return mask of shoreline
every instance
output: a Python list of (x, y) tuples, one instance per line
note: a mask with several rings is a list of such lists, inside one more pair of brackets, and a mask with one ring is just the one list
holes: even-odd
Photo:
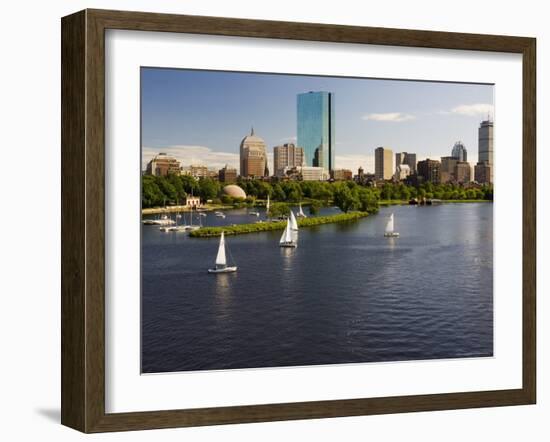
[[(167, 207), (162, 207), (146, 208), (141, 210), (141, 215), (150, 215), (167, 213), (190, 212), (192, 208), (185, 206), (171, 206)], [(234, 205), (214, 204), (208, 204), (203, 207), (199, 207), (199, 211), (210, 212), (210, 211), (227, 210), (235, 209)], [(474, 199), (466, 199), (462, 200), (454, 199), (452, 200), (440, 200), (437, 204), (475, 203), (492, 203), (492, 200)], [(409, 200), (381, 200), (377, 203), (381, 206), (398, 205), (409, 205)], [(256, 200), (262, 203), (253, 205), (254, 208), (265, 207), (265, 200)], [(311, 201), (304, 201), (301, 205), (306, 207), (311, 204)], [(291, 205), (297, 205), (300, 203), (285, 203)], [(322, 207), (329, 207), (332, 205), (325, 205)]]
[[(188, 212), (192, 211), (192, 208), (187, 206), (183, 206), (179, 206), (157, 207), (141, 209), (141, 214), (146, 215), (167, 213)], [(208, 204), (199, 208), (198, 212), (205, 212), (223, 210), (227, 210), (234, 209), (233, 205), (213, 204)], [(193, 209), (196, 211), (198, 209)]]
[[(284, 221), (276, 221), (272, 222), (268, 222), (240, 224), (227, 226), (213, 227), (204, 227), (190, 232), (189, 236), (196, 238), (206, 238), (217, 237), (221, 235), (222, 231), (227, 235), (235, 235), (260, 232), (283, 230), (288, 222)], [(351, 212), (340, 214), (299, 219), (298, 226), (302, 228), (315, 226), (319, 225), (343, 222), (355, 221), (368, 216), (368, 212)]]

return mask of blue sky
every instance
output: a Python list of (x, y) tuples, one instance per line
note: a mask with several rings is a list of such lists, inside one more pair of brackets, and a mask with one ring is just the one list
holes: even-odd
[(493, 112), (493, 86), (489, 85), (327, 77), (149, 68), (141, 68), (143, 164), (158, 152), (172, 153), (186, 166), (192, 164), (204, 164), (215, 169), (227, 164), (237, 167), (240, 142), (253, 125), (256, 134), (265, 140), (270, 160), (274, 146), (296, 140), (296, 95), (303, 92), (324, 90), (335, 93), (336, 133), (336, 168), (350, 168), (355, 172), (360, 165), (368, 171), (374, 171), (374, 149), (379, 146), (389, 147), (395, 152), (416, 152), (418, 159), (433, 158), (450, 155), (453, 144), (460, 139), (468, 149), (468, 159), (472, 165), (477, 161), (477, 130), (480, 122)]

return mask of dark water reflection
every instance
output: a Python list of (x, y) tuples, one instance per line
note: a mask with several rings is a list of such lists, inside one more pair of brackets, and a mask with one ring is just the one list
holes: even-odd
[[(194, 239), (182, 234), (160, 232), (157, 227), (144, 226), (142, 230), (142, 370), (147, 373), (192, 370), (304, 365), (484, 356), (491, 356), (493, 350), (492, 205), (488, 203), (473, 204), (450, 204), (430, 207), (394, 206), (358, 222), (319, 226), (300, 230), (298, 249), (282, 249), (277, 246), (281, 231), (227, 237), (227, 244), (239, 268), (235, 274), (210, 275), (205, 271), (213, 265), (219, 239)], [(210, 214), (206, 220), (211, 224), (251, 222), (245, 208), (223, 220)], [(400, 238), (388, 239), (383, 237), (386, 215), (393, 211)]]

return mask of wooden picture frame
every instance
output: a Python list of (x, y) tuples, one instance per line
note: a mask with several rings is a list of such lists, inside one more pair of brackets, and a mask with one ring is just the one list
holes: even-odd
[[(536, 40), (532, 38), (302, 23), (99, 10), (84, 10), (62, 19), (62, 338), (62, 424), (84, 432), (99, 432), (300, 419), (530, 404), (536, 401), (536, 114)], [(105, 410), (105, 79), (105, 33), (107, 29), (151, 31), (298, 40), (517, 53), (522, 55), (523, 77), (523, 331), (523, 385), (518, 389), (306, 402), (107, 414)]]

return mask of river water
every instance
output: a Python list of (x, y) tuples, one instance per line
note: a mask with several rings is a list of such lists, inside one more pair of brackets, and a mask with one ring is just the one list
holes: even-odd
[[(295, 250), (278, 247), (281, 231), (248, 234), (225, 237), (230, 256), (238, 266), (238, 273), (209, 275), (206, 270), (213, 266), (220, 238), (192, 238), (182, 233), (164, 233), (156, 226), (142, 226), (142, 373), (180, 371), (350, 363), (492, 356), (493, 350), (493, 208), (491, 203), (466, 203), (429, 206), (394, 206), (382, 208), (378, 214), (353, 222), (304, 228), (299, 231), (299, 245)], [(203, 221), (209, 226), (255, 221), (246, 209), (228, 211), (225, 220), (210, 213)], [(389, 239), (382, 236), (389, 213), (393, 213), (399, 238)], [(337, 213), (338, 209), (328, 208), (322, 214)]]

